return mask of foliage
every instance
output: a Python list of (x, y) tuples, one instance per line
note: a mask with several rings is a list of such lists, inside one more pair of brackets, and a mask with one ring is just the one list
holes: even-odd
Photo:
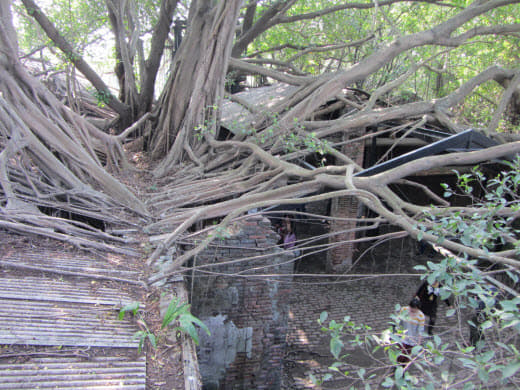
[(190, 313), (190, 305), (186, 303), (181, 303), (178, 298), (174, 297), (170, 302), (163, 319), (162, 328), (165, 328), (173, 324), (176, 325), (173, 329), (181, 332), (190, 336), (197, 346), (199, 342), (198, 332), (196, 326), (205, 331), (209, 337), (210, 332), (206, 325), (199, 319)]
[[(516, 343), (520, 335), (520, 296), (512, 296), (493, 285), (493, 280), (487, 277), (482, 263), (464, 253), (457, 255), (446, 253), (444, 258), (438, 262), (428, 261), (426, 265), (419, 265), (415, 267), (430, 284), (437, 280), (441, 283), (440, 298), (454, 301), (454, 309), (447, 310), (447, 316), (457, 316), (462, 327), (451, 334), (456, 336), (454, 341), (443, 340), (444, 335), (435, 335), (412, 349), (410, 364), (403, 366), (396, 363), (400, 352), (396, 346), (399, 340), (394, 329), (400, 318), (392, 315), (389, 328), (380, 335), (367, 336), (359, 331), (365, 328), (361, 325), (355, 325), (348, 316), (341, 324), (332, 320), (325, 326), (328, 313), (323, 313), (318, 321), (322, 328), (330, 337), (330, 351), (336, 361), (329, 369), (345, 377), (353, 379), (352, 373), (339, 367), (345, 367), (343, 351), (347, 343), (359, 347), (369, 348), (373, 345), (384, 350), (391, 365), (395, 367), (394, 375), (384, 378), (372, 374), (365, 388), (389, 388), (396, 386), (401, 389), (453, 389), (458, 388), (473, 389), (485, 384), (502, 388), (512, 385), (518, 385), (520, 365), (520, 353)], [(495, 245), (508, 244), (516, 251), (518, 247), (518, 231), (515, 227), (515, 218), (500, 214), (507, 208), (518, 210), (520, 198), (518, 188), (520, 181), (520, 159), (502, 162), (505, 169), (495, 176), (488, 179), (480, 167), (475, 167), (471, 174), (457, 174), (457, 189), (444, 184), (445, 196), (452, 197), (456, 193), (472, 200), (473, 213), (456, 212), (447, 214), (433, 208), (427, 212), (422, 229), (437, 236), (439, 244), (447, 236), (457, 236), (466, 246), (491, 250)], [(511, 285), (518, 284), (518, 275), (508, 269), (504, 269)], [(479, 337), (471, 342), (463, 337), (468, 329)], [(364, 379), (365, 371), (357, 373), (358, 379)], [(315, 378), (318, 383), (326, 378)]]
[[(84, 0), (80, 1), (58, 0), (44, 3), (41, 7), (44, 12), (55, 25), (60, 32), (75, 49), (78, 52), (82, 53), (95, 42), (99, 43), (106, 34), (106, 28), (107, 18), (105, 2), (100, 0)], [(38, 24), (31, 17), (26, 15), (22, 6), (15, 3), (15, 9), (19, 15), (18, 24), (18, 36), (21, 49), (28, 53), (32, 52), (39, 48), (43, 50), (48, 46), (52, 49), (52, 45), (47, 37)], [(44, 50), (44, 54), (48, 60), (59, 54), (56, 50)], [(93, 56), (98, 56), (102, 53), (98, 51)], [(67, 60), (66, 55), (61, 58)], [(82, 23), (77, 23), (79, 19)]]
[[(302, 71), (311, 74), (320, 74), (327, 70), (336, 69), (340, 66), (347, 66), (356, 63), (359, 59), (372, 50), (369, 45), (369, 49), (361, 48), (337, 48), (326, 51), (314, 50), (300, 56), (300, 48), (331, 46), (345, 42), (345, 36), (351, 42), (365, 37), (372, 31), (372, 20), (371, 11), (365, 12), (357, 10), (345, 10), (325, 15), (317, 20), (311, 19), (298, 21), (293, 23), (277, 25), (267, 31), (251, 45), (251, 52), (264, 51), (276, 46), (291, 45), (278, 52), (274, 52), (274, 56), (280, 61), (287, 61), (298, 55), (294, 62)], [(288, 11), (288, 16), (292, 16), (319, 11), (343, 3), (338, 1), (318, 1), (300, 0)], [(260, 7), (258, 14), (262, 14), (262, 7)]]
[(215, 118), (217, 114), (218, 108), (216, 105), (206, 106), (205, 113), (205, 118), (203, 124), (197, 125), (194, 129), (194, 137), (199, 141), (203, 140), (204, 137), (210, 134), (214, 136), (216, 133), (216, 127), (217, 123)]
[[(289, 64), (300, 72), (313, 75), (348, 69), (398, 37), (428, 29), (470, 5), (471, 1), (457, 1), (450, 4), (437, 4), (433, 2), (397, 2), (388, 6), (344, 7), (344, 2), (336, 0), (319, 1), (299, 0), (287, 10), (286, 17), (296, 17), (295, 22), (275, 24), (249, 45), (248, 56)], [(404, 75), (412, 66), (428, 59), (427, 66), (422, 66), (393, 90), (392, 96), (408, 92), (424, 99), (433, 99), (445, 96), (482, 70), (492, 65), (499, 64), (506, 67), (514, 67), (517, 62), (514, 49), (520, 45), (520, 37), (512, 35), (499, 35), (489, 39), (475, 39), (464, 45), (453, 48), (444, 48), (434, 45), (415, 48), (413, 52), (398, 57), (364, 80), (359, 80), (356, 86), (370, 92), (383, 85)], [(104, 73), (114, 68), (115, 62), (113, 43), (106, 39), (110, 30), (106, 4), (99, 0), (78, 1), (52, 0), (43, 9), (60, 32), (81, 56), (86, 58)], [(137, 0), (126, 3), (134, 22), (126, 21), (128, 37), (142, 42), (143, 52), (137, 51), (136, 55), (145, 57), (151, 48), (150, 32), (157, 21), (160, 10), (160, 0)], [(481, 86), (458, 107), (457, 112), (470, 126), (481, 127), (491, 118), (502, 89), (492, 81)], [(21, 49), (29, 53), (39, 48), (47, 61), (59, 57), (65, 64), (71, 59), (53, 49), (48, 39), (31, 17), (26, 15), (22, 7), (16, 6), (19, 16), (17, 24)], [(476, 27), (520, 23), (516, 5), (499, 7), (464, 26), (464, 32)], [(257, 5), (256, 19), (260, 18), (273, 4), (261, 1)], [(311, 18), (298, 17), (335, 7), (342, 9)], [(213, 127), (206, 123), (195, 129), (195, 139), (202, 139), (204, 131)], [(188, 5), (177, 8), (175, 18), (185, 19)], [(503, 131), (518, 131), (514, 126), (504, 121), (499, 128)], [(133, 64), (135, 77), (139, 78), (138, 64), (146, 58), (135, 59)], [(261, 134), (259, 140), (262, 145), (266, 142), (268, 134)], [(226, 81), (231, 84), (237, 78), (230, 74)]]
[[(179, 331), (190, 336), (197, 346), (199, 343), (199, 339), (196, 327), (197, 326), (204, 330), (210, 336), (209, 329), (202, 321), (190, 313), (190, 306), (186, 303), (181, 304), (179, 299), (174, 296), (170, 302), (163, 318), (161, 329), (166, 328), (172, 324), (176, 325), (172, 330)], [(157, 336), (150, 329), (145, 320), (143, 313), (139, 310), (140, 306), (140, 302), (133, 302), (120, 309), (119, 316), (119, 320), (123, 319), (126, 313), (131, 313), (137, 320), (138, 325), (142, 328), (134, 334), (134, 338), (139, 338), (139, 343), (138, 352), (140, 353), (147, 338), (154, 349), (157, 348)]]
[[(343, 89), (358, 85), (372, 94), (385, 84), (387, 89), (379, 91), (387, 97), (390, 93), (400, 95), (402, 90), (409, 91), (409, 95), (424, 99), (425, 112), (413, 111), (403, 112), (403, 120), (420, 117), (449, 120), (450, 104), (435, 99), (450, 94), (495, 61), (508, 66), (516, 64), (517, 58), (515, 50), (518, 46), (518, 37), (510, 34), (494, 34), (492, 39), (486, 39), (486, 27), (498, 27), (497, 22), (510, 24), (511, 31), (518, 32), (512, 24), (518, 21), (517, 4), (501, 8), (502, 2), (475, 1), (475, 6), (483, 7), (488, 4), (495, 7), (488, 12), (466, 19), (461, 17), (456, 20), (472, 20), (462, 25), (451, 24), (458, 29), (453, 35), (463, 34), (475, 27), (480, 31), (474, 39), (456, 41), (455, 37), (449, 37), (442, 34), (430, 34), (427, 29), (436, 26), (446, 25), (447, 17), (453, 16), (462, 9), (473, 4), (468, 1), (456, 0), (449, 2), (387, 2), (391, 5), (380, 6), (378, 2), (348, 2), (336, 0), (322, 1), (299, 0), (286, 2), (280, 1), (258, 1), (257, 19), (272, 5), (288, 5), (286, 11), (273, 17), (266, 26), (273, 26), (249, 46), (257, 52), (250, 52), (252, 56), (271, 64), (271, 68), (278, 67), (288, 73), (320, 75), (328, 73), (326, 77), (313, 79), (304, 77), (291, 77), (299, 87), (298, 91), (279, 105), (279, 119), (276, 114), (269, 120), (271, 126), (250, 134), (269, 152), (284, 159), (282, 141), (275, 145), (280, 148), (271, 148), (270, 138), (283, 134), (287, 137), (285, 144), (285, 151), (308, 149), (321, 153), (329, 149), (317, 136), (302, 137), (300, 133), (307, 130), (297, 123), (291, 123), (294, 117), (304, 120), (312, 119), (309, 128), (318, 134), (326, 123), (316, 123), (312, 114), (320, 107), (330, 102), (331, 98), (343, 98)], [(209, 209), (214, 206), (215, 215), (232, 214), (222, 200), (228, 201), (232, 208), (236, 199), (245, 202), (254, 198), (249, 196), (256, 193), (265, 196), (262, 202), (276, 204), (274, 197), (306, 196), (318, 188), (331, 188), (321, 173), (313, 178), (300, 176), (292, 172), (282, 172), (292, 163), (288, 157), (283, 167), (271, 167), (278, 177), (286, 176), (288, 185), (284, 189), (284, 196), (271, 190), (281, 182), (272, 176), (255, 188), (246, 185), (230, 197), (225, 189), (213, 197), (188, 201), (178, 209), (171, 202), (161, 210), (160, 205), (167, 202), (151, 200), (148, 204), (159, 207), (150, 207), (150, 214), (143, 203), (114, 178), (99, 167), (102, 163), (111, 168), (124, 167), (121, 140), (105, 133), (99, 134), (90, 126), (82, 126), (82, 121), (61, 109), (57, 102), (47, 101), (36, 85), (11, 71), (18, 68), (11, 63), (3, 76), (10, 76), (2, 86), (2, 93), (10, 102), (3, 111), (2, 130), (6, 145), (10, 146), (20, 135), (25, 141), (22, 149), (15, 151), (21, 155), (20, 159), (8, 157), (11, 148), (6, 148), (4, 161), (12, 178), (2, 177), (3, 194), (4, 212), (9, 223), (18, 219), (20, 226), (30, 219), (20, 215), (18, 206), (12, 199), (41, 206), (42, 196), (49, 202), (64, 202), (63, 194), (67, 194), (67, 209), (85, 209), (85, 203), (92, 212), (102, 220), (113, 221), (118, 219), (120, 205), (150, 220), (161, 219), (172, 226), (174, 219), (185, 220), (185, 212), (191, 212), (201, 205)], [(159, 110), (166, 115), (159, 115), (160, 127), (149, 126), (142, 133), (147, 134), (143, 144), (152, 145), (153, 159), (163, 159), (156, 177), (168, 177), (174, 184), (182, 173), (187, 180), (201, 175), (214, 174), (200, 166), (217, 156), (232, 163), (223, 163), (218, 168), (220, 172), (242, 165), (242, 157), (234, 150), (226, 153), (225, 146), (217, 149), (207, 145), (190, 145), (190, 141), (198, 139), (194, 124), (204, 124), (197, 130), (202, 136), (197, 140), (202, 142), (206, 131), (212, 132), (214, 124), (209, 117), (198, 118), (201, 109), (214, 103), (213, 96), (197, 100), (204, 88), (182, 88), (183, 84), (170, 90), (172, 99), (158, 99)], [(441, 239), (459, 234), (461, 242), (468, 245), (474, 245), (483, 250), (490, 248), (497, 239), (509, 245), (515, 245), (517, 238), (506, 236), (516, 234), (511, 221), (506, 220), (497, 224), (492, 218), (500, 215), (500, 210), (496, 211), (477, 205), (481, 210), (473, 220), (468, 217), (472, 214), (461, 214), (461, 218), (453, 224), (452, 216), (431, 210), (423, 221), (425, 232), (435, 234)], [(95, 53), (88, 56), (84, 55), (95, 41), (109, 30), (104, 1), (59, 1), (50, 2), (53, 7), (46, 9), (60, 32), (72, 44), (73, 52), (84, 57), (96, 58)], [(453, 295), (460, 307), (474, 308), (479, 301), (489, 301), (487, 288), (479, 288), (482, 284), (478, 277), (479, 273), (468, 267), (478, 265), (459, 253), (457, 256), (447, 256), (443, 263), (428, 263), (428, 277), (439, 276), (444, 278), (445, 292)], [(137, 5), (137, 18), (128, 18), (129, 14), (120, 13), (123, 18), (120, 43), (133, 43), (128, 45), (136, 50), (124, 64), (127, 68), (124, 81), (130, 83), (134, 77), (139, 79), (138, 68), (147, 69), (146, 52), (150, 45), (145, 43), (141, 52), (141, 39), (151, 36), (150, 31), (156, 19), (158, 1), (121, 1), (125, 4)], [(501, 371), (503, 379), (511, 378), (516, 370), (516, 351), (506, 342), (500, 341), (505, 347), (500, 347), (505, 359), (497, 363), (495, 372), (487, 364), (491, 362), (496, 363), (495, 356), (486, 351), (485, 347), (461, 350), (453, 349), (452, 356), (457, 356), (463, 364), (482, 378)], [(492, 81), (480, 86), (460, 108), (459, 114), (468, 116), (464, 123), (484, 124), (494, 111), (500, 90)], [(376, 128), (388, 124), (386, 107), (382, 106), (377, 109), (365, 105), (363, 101), (357, 101), (352, 104), (345, 102), (345, 107), (354, 107), (337, 120), (335, 129), (330, 128), (322, 133), (333, 132), (347, 136), (355, 120), (349, 123), (352, 117), (360, 119), (366, 114), (366, 118), (359, 126)], [(489, 319), (482, 325), (487, 332), (503, 326), (508, 332), (516, 330), (516, 318), (513, 309), (517, 308), (517, 301), (502, 302), (500, 307), (490, 307), (487, 313)], [(393, 197), (386, 195), (383, 181), (371, 186), (371, 178), (367, 178), (364, 185), (357, 193), (370, 192), (382, 204), (371, 202), (370, 207), (383, 209), (384, 205), (400, 213), (400, 205), (395, 205)], [(201, 326), (193, 318), (184, 316), (184, 306), (176, 302), (171, 309), (173, 314), (168, 316), (170, 324), (180, 331), (184, 328), (191, 336), (196, 325)], [(218, 77), (209, 77), (200, 70), (175, 72), (176, 67), (172, 65), (172, 79), (191, 76), (216, 91), (216, 84), (223, 79), (224, 65), (220, 70)], [(421, 36), (426, 43), (404, 52), (390, 44), (395, 40), (401, 38), (412, 38), (408, 34), (425, 30)], [(243, 167), (252, 170), (243, 173), (247, 178), (266, 172), (269, 176), (271, 165), (257, 156), (253, 156)], [(344, 8), (340, 11), (324, 14), (320, 17), (300, 18), (295, 22), (270, 25), (286, 18), (323, 10), (333, 6), (355, 6), (360, 3), (359, 8)], [(35, 25), (33, 21), (24, 19), (29, 33), (22, 44), (24, 49), (37, 40), (31, 35), (42, 37), (41, 44), (49, 46), (45, 53), (52, 53), (54, 49), (43, 35), (30, 29)], [(137, 86), (135, 91), (121, 91), (121, 95), (129, 95), (131, 103), (147, 111), (153, 104), (140, 104), (138, 90)], [(143, 330), (138, 333), (141, 348), (147, 339), (155, 345), (155, 337), (144, 321)], [(61, 229), (50, 223), (45, 226), (42, 222), (46, 236), (56, 232), (58, 239), (64, 239), (61, 231), (67, 232), (71, 229)], [(194, 177), (190, 167), (179, 164), (190, 151), (194, 154), (188, 157), (199, 165)], [(177, 230), (169, 236), (164, 245), (159, 245), (160, 250), (170, 245), (190, 226)], [(43, 182), (31, 176), (32, 169), (24, 169), (26, 175), (18, 174), (24, 163), (37, 162), (33, 165), (35, 177), (54, 178)], [(111, 199), (93, 194), (84, 184), (93, 183), (102, 188)], [(187, 56), (174, 63), (187, 62), (189, 67), (195, 61), (190, 61), (187, 52), (199, 54), (193, 50), (201, 47), (183, 46), (188, 49), (177, 53)], [(395, 380), (405, 380), (414, 385), (410, 372), (397, 368)], [(417, 361), (435, 354), (420, 349), (413, 350)], [(335, 337), (334, 354), (341, 357), (341, 338)], [(204, 54), (212, 54), (204, 58), (222, 59), (221, 53), (207, 50)], [(200, 247), (183, 255), (175, 266), (179, 266)], [(4, 42), (3, 50), (14, 60), (17, 54), (8, 47)], [(335, 332), (346, 332), (354, 326), (337, 327), (335, 323), (332, 327)], [(26, 123), (17, 132), (10, 123), (17, 123), (20, 119)], [(197, 15), (193, 12), (194, 20), (189, 21), (193, 27), (199, 21), (203, 26), (208, 20), (197, 20)], [(137, 307), (122, 309), (122, 317), (126, 311), (141, 315)], [(176, 114), (176, 107), (190, 107), (184, 119), (184, 112)], [(240, 33), (234, 22), (224, 24), (234, 32)], [(49, 121), (45, 126), (38, 123), (42, 112)], [(164, 158), (171, 144), (176, 146), (175, 153)], [(337, 183), (343, 183), (343, 177), (333, 177), (332, 168), (330, 178)], [(172, 138), (179, 134), (183, 135), (190, 132), (184, 140), (179, 136), (176, 140), (188, 142), (175, 142)], [(480, 223), (479, 216), (488, 213), (489, 217), (485, 223)], [(115, 64), (113, 58), (104, 65), (113, 69)], [(25, 225), (17, 230), (34, 231), (31, 226)], [(156, 250), (149, 262), (153, 262), (160, 253)], [(62, 60), (70, 61), (72, 53), (68, 53)], [(400, 84), (388, 85), (404, 76)], [(448, 374), (443, 381), (449, 385), (451, 380)], [(508, 78), (513, 72), (503, 72), (502, 76)], [(129, 20), (140, 21), (134, 26), (130, 26)], [(45, 149), (38, 145), (34, 140), (45, 143)], [(442, 345), (435, 342), (432, 348), (440, 349)], [(225, 38), (226, 48), (230, 47), (230, 39)], [(292, 184), (299, 182), (297, 193)], [(109, 235), (104, 235), (97, 235), (100, 241)], [(179, 128), (181, 123), (189, 123), (185, 128)], [(31, 218), (33, 223), (44, 218)], [(282, 50), (274, 50), (275, 46), (283, 46)], [(194, 46), (201, 41), (193, 38)], [(132, 112), (120, 108), (120, 113)], [(400, 44), (403, 50), (410, 46)], [(236, 154), (228, 159), (227, 153)], [(359, 377), (365, 377), (364, 373), (358, 372)], [(433, 35), (436, 39), (429, 39), (427, 35)], [(95, 164), (86, 164), (92, 160), (96, 160)], [(500, 314), (497, 320), (493, 317), (496, 313)], [(330, 191), (327, 196), (333, 197), (334, 193)], [(10, 111), (17, 116), (10, 118)], [(408, 104), (404, 111), (412, 109)], [(118, 212), (111, 214), (112, 210), (117, 208)], [(469, 287), (472, 295), (466, 295)], [(209, 42), (218, 42), (210, 37)], [(67, 136), (59, 137), (62, 131)], [(473, 233), (465, 236), (466, 230)], [(389, 347), (388, 354), (395, 350)], [(230, 2), (219, 2), (220, 6)], [(280, 65), (280, 61), (291, 63)], [(458, 95), (450, 99), (457, 101)], [(114, 52), (106, 49), (105, 54)], [(89, 231), (89, 237), (96, 235)], [(242, 62), (237, 60), (239, 69)], [(351, 185), (345, 180), (344, 186)], [(77, 246), (85, 245), (76, 241)], [(66, 233), (71, 236), (79, 233)], [(202, 36), (203, 42), (208, 36)], [(363, 61), (370, 58), (375, 61)], [(403, 39), (398, 43), (408, 42)], [(182, 152), (181, 145), (187, 153)], [(351, 72), (340, 72), (347, 69)], [(27, 130), (32, 132), (28, 137)], [(216, 32), (218, 28), (210, 29)], [(109, 42), (103, 38), (103, 43)], [(412, 99), (406, 99), (407, 104)], [(423, 367), (418, 362), (417, 367)], [(389, 106), (392, 101), (388, 99)]]
[(120, 309), (119, 316), (119, 320), (122, 320), (127, 312), (132, 314), (136, 318), (139, 325), (143, 328), (135, 333), (133, 337), (139, 339), (138, 353), (141, 352), (145, 342), (147, 338), (154, 349), (157, 347), (157, 342), (155, 334), (150, 330), (145, 320), (141, 311), (139, 310), (140, 306), (140, 302), (133, 302)]
[[(470, 6), (471, 1), (456, 1), (449, 5), (429, 2), (400, 2), (387, 6), (359, 9), (345, 9), (313, 19), (305, 19), (273, 26), (250, 46), (250, 53), (268, 53), (275, 61), (290, 62), (305, 73), (316, 75), (335, 70), (347, 69), (373, 53), (380, 47), (389, 43), (397, 37), (426, 30), (435, 26), (439, 21), (454, 16), (462, 8)], [(478, 74), (481, 70), (497, 64), (507, 67), (514, 66), (518, 60), (512, 53), (520, 43), (520, 38), (511, 35), (477, 39), (456, 48), (444, 48), (436, 46), (419, 47), (387, 64), (381, 70), (355, 85), (370, 92), (383, 85), (402, 76), (414, 65), (429, 59), (427, 67), (421, 67), (396, 88), (392, 95), (399, 96), (403, 93), (409, 92), (424, 99), (433, 99), (445, 96), (460, 87), (463, 82)], [(482, 127), (492, 116), (501, 91), (495, 82), (487, 82), (460, 105), (457, 112), (470, 126)], [(519, 23), (519, 13), (515, 4), (496, 9), (464, 26), (464, 32), (478, 26), (491, 26), (500, 23)], [(319, 1), (299, 0), (288, 12), (288, 17), (320, 11), (343, 3), (338, 1)], [(353, 42), (367, 38), (363, 44), (347, 46), (340, 45), (346, 41)], [(501, 130), (514, 131), (512, 127), (505, 125)], [(285, 47), (280, 50), (270, 50), (275, 47)]]
[[(73, 48), (76, 53), (83, 58), (101, 75), (112, 78), (108, 74), (112, 72), (116, 64), (115, 46), (107, 8), (107, 2), (103, 0), (49, 0), (38, 5), (60, 33)], [(151, 32), (158, 20), (161, 10), (161, 0), (135, 0), (122, 2), (118, 0), (113, 2), (116, 7), (121, 7), (125, 25), (127, 30), (123, 32), (127, 37), (128, 41), (134, 43), (138, 41), (142, 48), (129, 55), (136, 61), (133, 65), (136, 79), (141, 78), (140, 69), (145, 58), (137, 58), (147, 56), (151, 47)], [(20, 48), (26, 53), (35, 53), (31, 56), (38, 61), (45, 60), (44, 69), (50, 69), (63, 70), (71, 60), (70, 54), (64, 54), (55, 48), (53, 43), (46, 35), (23, 6), (15, 2), (14, 8), (17, 14), (17, 29)], [(177, 17), (186, 17), (186, 12), (184, 8), (178, 8)], [(164, 83), (161, 77), (158, 81)]]
[(95, 90), (94, 95), (97, 101), (97, 105), (100, 107), (105, 107), (109, 102), (111, 97), (111, 93), (108, 91), (96, 91)]
[[(503, 171), (495, 177), (489, 178), (475, 166), (471, 174), (460, 174), (456, 171), (457, 179), (457, 187), (461, 191), (459, 195), (471, 200), (476, 212), (470, 214), (466, 212), (457, 211), (449, 215), (437, 215), (434, 208), (430, 211), (426, 211), (425, 225), (432, 227), (431, 233), (439, 237), (439, 241), (448, 236), (458, 238), (460, 242), (471, 247), (486, 250), (494, 249), (498, 245), (518, 248), (520, 243), (516, 238), (520, 231), (515, 228), (515, 217), (509, 213), (504, 215), (503, 211), (510, 209), (514, 213), (520, 210), (520, 200), (518, 193), (520, 182), (520, 157), (512, 162), (506, 161), (504, 163), (507, 170)], [(458, 191), (443, 183), (444, 197), (450, 197)], [(476, 192), (482, 192), (481, 199), (476, 199)]]

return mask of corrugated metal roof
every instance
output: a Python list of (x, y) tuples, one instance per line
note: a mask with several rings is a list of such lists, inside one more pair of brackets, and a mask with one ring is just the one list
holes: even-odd
[(127, 293), (118, 289), (104, 286), (102, 282), (83, 280), (71, 280), (60, 278), (52, 279), (41, 277), (30, 277), (14, 276), (0, 279), (0, 298), (20, 299), (25, 300), (29, 299), (39, 301), (71, 302), (87, 304), (124, 306), (136, 300)]
[(117, 318), (118, 311), (106, 306), (99, 306), (74, 303), (21, 300), (1, 298), (0, 303), (0, 344), (46, 345), (63, 346), (131, 347), (138, 347), (138, 340), (133, 338), (134, 333), (138, 330), (135, 325), (126, 320), (122, 321)]
[[(84, 252), (70, 252), (36, 247), (32, 245), (20, 246), (5, 246), (0, 256), (0, 344), (12, 346), (22, 360), (11, 358), (12, 353), (0, 348), (0, 389), (133, 389), (146, 390), (146, 359), (144, 354), (138, 357), (139, 340), (133, 336), (139, 329), (135, 321), (128, 316), (121, 320), (117, 319), (120, 308), (137, 299), (143, 292), (135, 283), (142, 277), (138, 262), (119, 256), (91, 256)], [(82, 359), (68, 353), (61, 353), (67, 346), (80, 349), (90, 358)], [(51, 359), (48, 354), (49, 349), (53, 351)], [(113, 280), (99, 280), (104, 278)]]
[(74, 272), (86, 274), (102, 275), (104, 276), (138, 280), (141, 273), (140, 271), (128, 269), (125, 265), (107, 260), (102, 260), (86, 257), (76, 256), (58, 257), (54, 254), (37, 253), (35, 252), (29, 253), (7, 252), (2, 257), (2, 262), (8, 266), (10, 262), (13, 265), (25, 265), (34, 267), (37, 266), (51, 270)]
[(368, 168), (355, 174), (354, 176), (369, 176), (377, 174), (423, 157), (440, 154), (449, 151), (467, 151), (484, 149), (496, 145), (496, 142), (472, 129), (468, 129), (460, 133), (449, 135), (437, 141), (422, 147), (384, 162)]
[(128, 357), (108, 356), (110, 357), (94, 357), (87, 361), (79, 359), (70, 358), (65, 361), (59, 358), (43, 358), (33, 359), (29, 362), (17, 364), (0, 364), (0, 390), (27, 389), (99, 389), (144, 390), (146, 385), (146, 361), (144, 357), (129, 360)]

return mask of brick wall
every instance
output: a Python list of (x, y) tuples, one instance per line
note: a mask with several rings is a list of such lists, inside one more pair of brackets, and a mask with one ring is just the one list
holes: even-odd
[[(332, 200), (331, 207), (331, 216), (339, 218), (346, 218), (343, 220), (333, 220), (330, 225), (330, 233), (343, 232), (331, 236), (329, 242), (333, 245), (327, 254), (327, 262), (326, 267), (329, 272), (341, 272), (351, 265), (355, 254), (355, 247), (351, 240), (355, 239), (355, 234), (356, 223), (353, 219), (358, 217), (359, 202), (353, 197), (340, 197)], [(344, 146), (342, 152), (362, 167), (364, 156), (364, 141), (348, 143)], [(362, 130), (359, 130), (350, 135), (350, 139), (362, 135)]]
[[(202, 335), (199, 350), (199, 363), (205, 389), (280, 389), (282, 374), (282, 360), (285, 350), (285, 338), (287, 330), (291, 277), (261, 276), (281, 273), (291, 274), (293, 270), (291, 256), (283, 253), (276, 245), (278, 237), (271, 229), (269, 220), (255, 215), (239, 225), (232, 227), (232, 236), (226, 239), (214, 241), (216, 245), (209, 248), (197, 257), (196, 265), (211, 264), (216, 265), (203, 270), (220, 273), (219, 275), (195, 274), (193, 286), (192, 311), (210, 327), (212, 334), (209, 338)], [(252, 258), (243, 262), (236, 262), (218, 266), (222, 263), (245, 258)], [(235, 274), (240, 272), (240, 276), (227, 276), (221, 274)]]

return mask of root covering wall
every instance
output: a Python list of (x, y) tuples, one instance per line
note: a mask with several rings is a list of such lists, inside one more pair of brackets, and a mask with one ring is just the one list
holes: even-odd
[[(253, 216), (230, 229), (228, 238), (214, 240), (214, 246), (207, 249), (195, 259), (196, 265), (209, 265), (194, 273), (192, 283), (192, 312), (204, 321), (211, 331), (211, 336), (202, 335), (198, 352), (200, 370), (205, 389), (279, 389), (281, 385), (282, 371), (282, 360), (285, 350), (289, 308), (289, 301), (293, 267), (292, 254), (287, 254), (277, 247), (278, 235), (272, 231), (269, 220), (260, 216)], [(283, 273), (288, 276), (276, 276)]]

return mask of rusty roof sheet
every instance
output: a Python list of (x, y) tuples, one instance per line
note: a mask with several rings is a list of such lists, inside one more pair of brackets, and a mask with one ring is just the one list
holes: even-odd
[(25, 265), (29, 267), (37, 267), (44, 268), (50, 271), (62, 271), (81, 274), (89, 274), (110, 277), (138, 280), (141, 274), (140, 270), (134, 270), (129, 268), (121, 258), (117, 257), (100, 259), (93, 256), (90, 257), (83, 254), (71, 254), (52, 251), (39, 251), (33, 250), (23, 251), (6, 248), (0, 256), (2, 264), (8, 266)]
[(111, 307), (86, 304), (12, 299), (0, 298), (0, 344), (46, 345), (65, 346), (131, 347), (137, 348), (138, 340), (132, 337), (137, 330), (135, 325), (126, 320), (122, 321), (118, 319), (118, 311)]
[(78, 280), (65, 279), (62, 277), (51, 278), (15, 275), (10, 276), (1, 278), (0, 289), (0, 298), (5, 298), (25, 300), (30, 299), (36, 301), (70, 302), (87, 304), (102, 305), (110, 305), (122, 307), (129, 304), (137, 299), (128, 292), (120, 289), (107, 286), (104, 282), (92, 281), (86, 279)]
[(113, 356), (102, 356), (84, 360), (77, 358), (70, 358), (66, 360), (58, 358), (37, 358), (25, 363), (5, 364), (0, 363), (0, 390), (15, 389), (73, 389), (77, 390), (86, 389), (99, 389), (144, 390), (146, 385), (146, 360), (143, 356), (129, 360), (125, 357)]
[[(133, 336), (139, 329), (135, 321), (127, 316), (121, 321), (118, 317), (120, 308), (138, 299), (142, 292), (138, 286), (120, 280), (127, 279), (131, 282), (140, 278), (141, 270), (135, 268), (139, 265), (120, 256), (90, 256), (87, 252), (56, 250), (30, 245), (20, 246), (4, 245), (0, 258), (0, 344), (5, 346), (0, 352), (0, 389), (133, 389), (146, 390), (146, 358), (144, 354), (138, 355), (139, 340)], [(61, 353), (63, 347), (87, 351), (85, 358), (79, 358), (75, 355)], [(12, 353), (2, 353), (12, 348), (19, 352), (20, 359), (11, 358)], [(48, 353), (49, 349), (54, 351), (51, 358)]]

